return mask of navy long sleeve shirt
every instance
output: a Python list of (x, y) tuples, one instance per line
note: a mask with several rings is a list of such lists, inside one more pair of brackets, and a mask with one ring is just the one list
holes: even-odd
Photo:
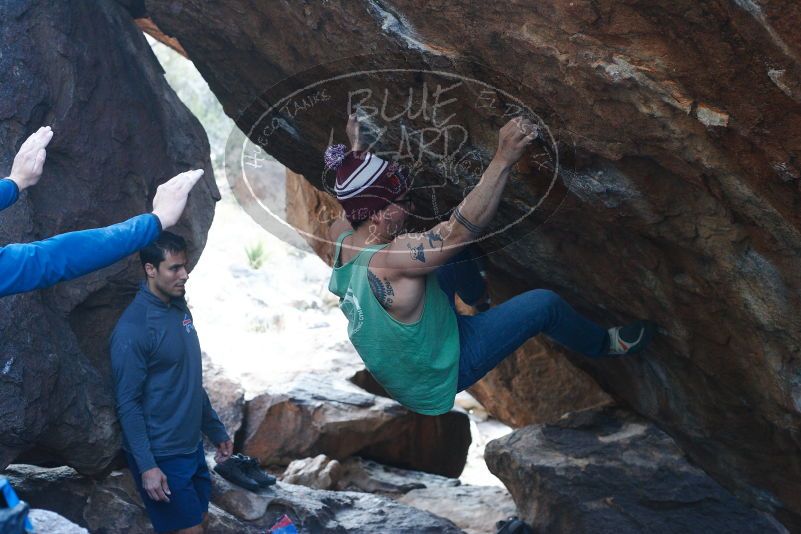
[[(47, 287), (62, 281), (73, 279), (110, 265), (137, 251), (152, 242), (161, 233), (161, 223), (155, 215), (145, 214), (108, 227), (66, 233), (41, 241), (24, 244), (11, 244), (0, 248), (0, 297)], [(0, 211), (16, 201), (19, 193), (16, 184), (10, 180), (0, 180)]]
[(123, 432), (125, 449), (133, 455), (140, 473), (157, 466), (155, 457), (193, 453), (196, 449), (203, 433), (216, 445), (230, 439), (211, 404), (202, 384), (201, 350), (190, 312), (184, 299), (173, 299), (168, 305), (158, 298), (143, 284), (133, 301), (125, 311), (114, 329), (111, 339), (111, 359), (117, 403), (117, 411)]

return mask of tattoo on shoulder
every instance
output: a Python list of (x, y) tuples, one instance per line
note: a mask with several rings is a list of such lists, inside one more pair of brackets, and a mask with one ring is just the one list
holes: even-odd
[(484, 232), (484, 228), (481, 227), (472, 223), (466, 218), (462, 214), (457, 206), (454, 211), (454, 218), (463, 226), (469, 231), (474, 234), (479, 235)]
[(368, 279), (371, 289), (379, 302), (385, 309), (391, 308), (395, 294), (390, 281), (386, 278), (382, 280), (371, 271), (368, 268)]
[(412, 259), (423, 263), (427, 262), (426, 261), (423, 243), (415, 247), (409, 244), (407, 244), (411, 254)]

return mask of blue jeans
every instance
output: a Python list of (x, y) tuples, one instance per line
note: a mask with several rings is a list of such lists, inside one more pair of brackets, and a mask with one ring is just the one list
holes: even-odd
[[(587, 356), (594, 357), (603, 355), (606, 351), (607, 333), (605, 329), (580, 315), (556, 293), (549, 290), (537, 289), (522, 293), (497, 306), (474, 316), (457, 315), (460, 340), (460, 353), (458, 391), (466, 389), (474, 384), (530, 338), (542, 333), (567, 348)], [(469, 303), (475, 301), (472, 296), (483, 294), (485, 285), (472, 251), (468, 248), (463, 251), (437, 270), (438, 281), (452, 304), (455, 294), (469, 295), (464, 301)]]

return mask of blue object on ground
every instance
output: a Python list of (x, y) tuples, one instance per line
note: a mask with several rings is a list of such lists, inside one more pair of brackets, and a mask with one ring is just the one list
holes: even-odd
[(269, 532), (273, 534), (298, 534), (298, 531), (294, 524), (289, 517), (285, 514), (270, 528)]
[[(28, 505), (19, 499), (9, 482), (7, 478), (0, 476), (0, 495), (2, 498), (0, 501), (0, 508), (6, 508), (6, 510), (0, 509), (0, 530), (4, 533), (24, 532), (29, 533), (35, 532), (33, 526), (28, 517)], [(6, 507), (1, 506), (3, 501)]]

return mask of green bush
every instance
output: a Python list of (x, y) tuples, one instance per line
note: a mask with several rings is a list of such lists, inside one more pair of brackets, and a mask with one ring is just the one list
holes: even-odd
[(247, 256), (249, 265), (252, 269), (257, 270), (261, 268), (267, 258), (267, 254), (261, 241), (250, 247), (245, 246), (245, 251)]

